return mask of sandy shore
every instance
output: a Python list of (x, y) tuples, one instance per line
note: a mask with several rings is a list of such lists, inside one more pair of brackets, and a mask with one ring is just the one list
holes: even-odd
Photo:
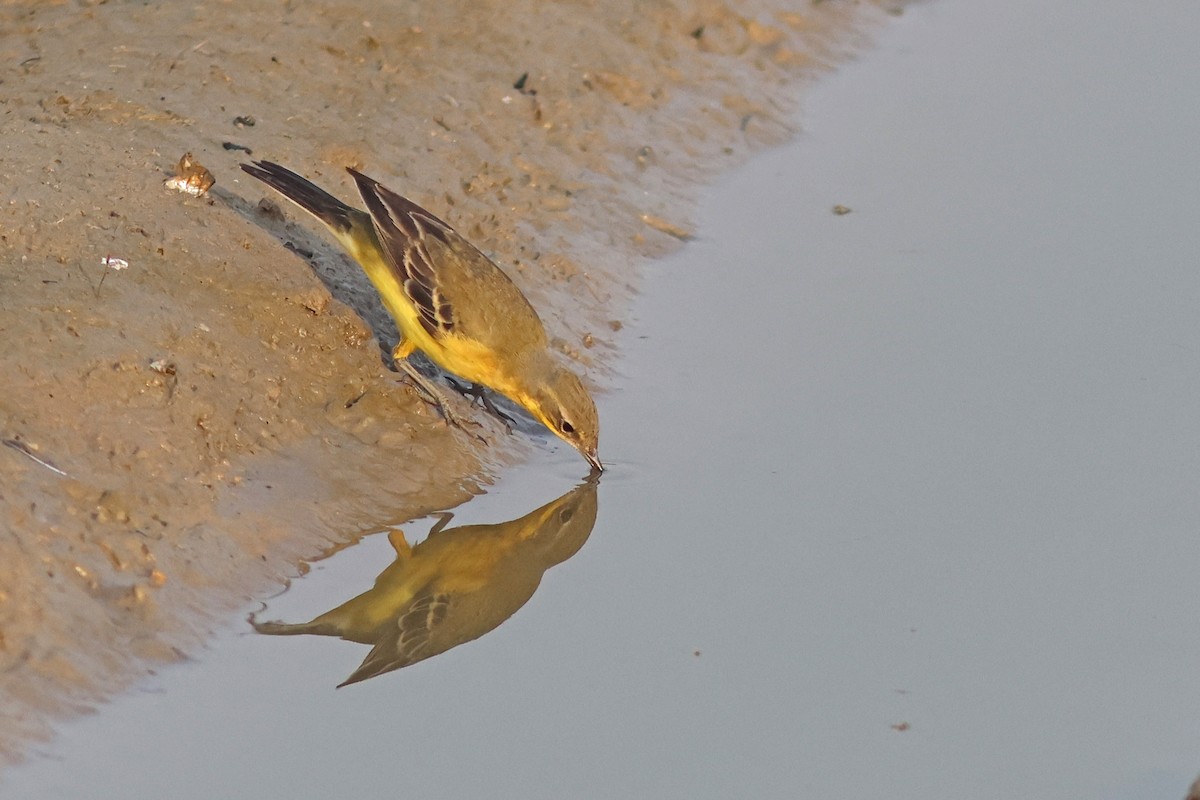
[[(480, 419), (486, 444), (449, 428), (381, 358), (397, 336), (360, 271), (313, 223), (291, 208), (258, 207), (269, 192), (236, 169), (248, 156), (283, 162), (350, 200), (355, 194), (343, 166), (356, 166), (446, 218), (506, 269), (542, 314), (562, 356), (587, 374), (600, 395), (613, 374), (614, 342), (643, 260), (670, 251), (688, 236), (689, 201), (702, 181), (793, 133), (795, 84), (853, 50), (885, 11), (874, 3), (718, 3), (398, 3), (385, 14), (366, 2), (6, 3), (0, 1), (0, 441), (0, 762), (17, 758), (30, 740), (47, 736), (53, 719), (87, 708), (161, 665), (196, 651), (212, 625), (301, 569), (303, 562), (381, 526), (463, 501), (502, 466), (544, 445), (524, 434), (513, 436), (463, 402), (461, 413)], [(163, 186), (184, 152), (190, 152), (216, 176), (216, 189), (197, 199)], [(119, 271), (101, 265), (110, 256), (129, 263)]]

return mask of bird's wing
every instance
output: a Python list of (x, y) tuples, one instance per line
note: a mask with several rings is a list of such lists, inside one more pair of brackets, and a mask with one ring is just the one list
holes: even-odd
[(429, 247), (432, 238), (446, 244), (448, 236), (458, 236), (449, 226), (424, 209), (353, 169), (349, 169), (369, 210), (387, 262), (397, 273), (405, 294), (417, 309), (422, 327), (433, 337), (439, 338), (454, 331), (456, 324), (453, 306), (444, 295)]
[(373, 220), (386, 260), (396, 273), (407, 296), (419, 311), (421, 324), (432, 337), (439, 338), (453, 334), (490, 344), (499, 331), (518, 331), (540, 345), (544, 343), (545, 335), (538, 315), (511, 279), (482, 253), (446, 223), (425, 209), (357, 171), (350, 169)]
[(450, 596), (428, 588), (418, 594), (398, 618), (387, 627), (362, 663), (340, 686), (351, 684), (404, 667), (438, 654), (440, 650), (431, 647), (431, 637), (436, 629), (445, 619), (452, 601)]

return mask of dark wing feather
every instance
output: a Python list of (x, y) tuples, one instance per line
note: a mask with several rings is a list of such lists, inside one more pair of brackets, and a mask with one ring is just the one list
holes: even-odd
[(401, 275), (403, 289), (418, 310), (420, 323), (432, 337), (441, 337), (454, 331), (456, 324), (452, 305), (442, 292), (426, 243), (431, 236), (448, 245), (453, 232), (448, 225), (426, 210), (353, 169), (349, 169), (369, 210), (388, 261)]

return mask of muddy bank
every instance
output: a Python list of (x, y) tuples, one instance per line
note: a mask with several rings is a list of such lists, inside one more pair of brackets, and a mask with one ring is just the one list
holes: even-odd
[[(165, 662), (186, 657), (231, 610), (295, 573), (302, 561), (382, 525), (460, 502), (506, 462), (558, 444), (505, 431), (466, 406), (487, 443), (449, 428), (380, 357), (397, 336), (358, 268), (299, 212), (258, 208), (267, 191), (236, 169), (250, 155), (286, 163), (348, 199), (355, 196), (343, 166), (356, 166), (444, 217), (505, 267), (540, 311), (563, 358), (576, 363), (601, 393), (612, 377), (612, 336), (636, 287), (639, 262), (675, 248), (688, 236), (689, 199), (702, 180), (791, 133), (796, 90), (779, 91), (849, 52), (884, 14), (878, 5), (823, 1), (785, 12), (769, 3), (435, 4), (284, 3), (254, 0), (234, 4), (0, 3), (0, 412), (0, 758), (13, 758), (57, 716), (85, 708)], [(162, 184), (187, 150), (214, 173), (218, 187), (201, 199), (169, 191)], [(118, 271), (101, 264), (110, 256), (129, 263)]]

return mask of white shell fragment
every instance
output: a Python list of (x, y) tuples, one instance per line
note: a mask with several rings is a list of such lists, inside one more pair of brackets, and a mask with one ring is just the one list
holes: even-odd
[(210, 171), (194, 159), (193, 155), (189, 152), (183, 155), (177, 166), (177, 175), (165, 181), (166, 187), (198, 197), (206, 193), (215, 183), (215, 179)]

